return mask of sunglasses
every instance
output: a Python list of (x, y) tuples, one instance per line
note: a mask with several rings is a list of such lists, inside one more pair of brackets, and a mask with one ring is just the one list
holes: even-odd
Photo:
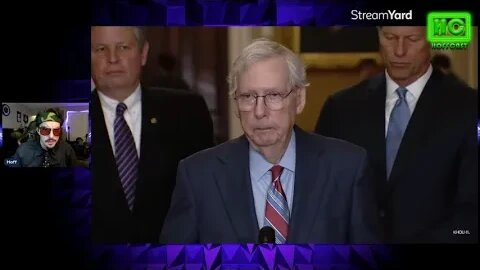
[(53, 129), (53, 134), (55, 136), (60, 136), (61, 134), (61, 128), (56, 128), (54, 129), (44, 127), (40, 127), (40, 129), (39, 130), (41, 135), (46, 136), (50, 135)]

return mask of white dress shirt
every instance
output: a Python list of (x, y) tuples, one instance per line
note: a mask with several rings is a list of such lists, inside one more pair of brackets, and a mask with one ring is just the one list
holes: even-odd
[[(416, 81), (405, 87), (408, 90), (406, 94), (406, 100), (408, 104), (410, 111), (410, 115), (412, 115), (418, 100), (426, 84), (432, 73), (433, 67), (430, 65), (426, 72), (419, 78)], [(386, 86), (387, 90), (385, 108), (385, 137), (387, 134), (388, 128), (390, 115), (393, 109), (396, 102), (399, 98), (395, 90), (400, 87), (397, 83), (392, 80), (387, 71), (385, 71), (386, 77)]]
[[(132, 133), (135, 143), (137, 151), (138, 157), (140, 157), (140, 148), (142, 120), (141, 88), (140, 84), (133, 93), (122, 102), (128, 107), (124, 114), (124, 117)], [(103, 109), (104, 118), (108, 133), (114, 156), (116, 151), (115, 147), (114, 130), (114, 123), (116, 116), (116, 107), (120, 102), (109, 97), (98, 91), (99, 98), (101, 103), (102, 111)]]

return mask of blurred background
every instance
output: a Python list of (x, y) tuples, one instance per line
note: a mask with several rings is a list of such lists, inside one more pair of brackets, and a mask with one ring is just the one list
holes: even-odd
[[(383, 71), (383, 63), (378, 51), (377, 31), (375, 27), (242, 27), (147, 27), (147, 38), (150, 42), (150, 54), (143, 74), (142, 83), (147, 86), (162, 86), (172, 88), (184, 89), (202, 94), (207, 103), (214, 121), (217, 144), (243, 134), (238, 120), (234, 113), (232, 100), (228, 95), (228, 88), (226, 78), (231, 64), (245, 46), (255, 38), (266, 37), (279, 42), (299, 54), (307, 66), (307, 76), (311, 85), (307, 90), (307, 103), (303, 113), (298, 117), (297, 124), (308, 132), (313, 130), (323, 104), (328, 96), (371, 76)], [(436, 60), (439, 65), (449, 64), (452, 73), (471, 87), (478, 89), (478, 27), (474, 27), (474, 33), (472, 41), (466, 50), (436, 50), (432, 53), (443, 56)]]

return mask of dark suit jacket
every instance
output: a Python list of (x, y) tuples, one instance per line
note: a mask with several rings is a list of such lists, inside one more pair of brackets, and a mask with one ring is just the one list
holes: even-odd
[(148, 243), (154, 243), (158, 242), (160, 231), (170, 203), (171, 193), (174, 187), (176, 171), (179, 160), (200, 150), (213, 146), (213, 125), (204, 100), (199, 96), (181, 91), (161, 89), (148, 89), (142, 88), (142, 121), (139, 175), (137, 183), (134, 208), (132, 212), (128, 209), (124, 193), (120, 181), (100, 102), (97, 92), (93, 92), (91, 104), (92, 140), (93, 214), (93, 237), (96, 242), (109, 243), (123, 243), (127, 242)]
[[(289, 224), (288, 243), (359, 243), (375, 241), (375, 208), (372, 204), (374, 200), (368, 193), (370, 189), (367, 174), (367, 161), (365, 150), (343, 141), (307, 133), (296, 127), (296, 162), (293, 207)], [(162, 231), (160, 243), (257, 243), (259, 229), (255, 211), (249, 169), (249, 144), (244, 135), (216, 147), (198, 153), (180, 162), (172, 203)]]
[[(379, 214), (385, 229), (385, 241), (394, 243), (403, 242), (476, 242), (478, 222), (478, 160), (476, 131), (478, 95), (474, 90), (463, 86), (434, 70), (417, 103), (405, 133), (389, 181), (386, 180), (385, 117), (386, 79), (383, 73), (378, 76), (329, 97), (324, 106), (317, 123), (316, 132), (323, 135), (340, 138), (349, 141), (366, 149), (375, 175)], [(455, 234), (453, 230), (464, 230), (464, 234)]]

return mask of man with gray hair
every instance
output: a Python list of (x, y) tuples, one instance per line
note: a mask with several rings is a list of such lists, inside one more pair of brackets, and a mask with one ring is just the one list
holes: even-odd
[(278, 243), (370, 243), (376, 241), (375, 207), (371, 196), (366, 153), (363, 149), (346, 142), (307, 133), (294, 124), (296, 115), (301, 113), (305, 105), (307, 86), (305, 68), (298, 56), (280, 44), (266, 39), (259, 39), (247, 46), (233, 64), (228, 80), (231, 94), (235, 101), (237, 113), (244, 131), (244, 135), (213, 148), (199, 152), (181, 161), (178, 169), (176, 186), (172, 198), (171, 206), (162, 231), (160, 242), (173, 243), (254, 243), (268, 227), (273, 232), (268, 241)]
[(93, 212), (92, 229), (94, 241), (104, 243), (153, 243), (158, 242), (160, 231), (169, 206), (171, 193), (173, 189), (178, 161), (200, 150), (213, 146), (213, 124), (205, 102), (201, 96), (167, 89), (155, 89), (142, 86), (140, 82), (142, 68), (146, 63), (149, 46), (141, 27), (95, 26), (91, 28), (91, 51), (92, 77), (96, 88), (93, 92), (91, 101), (92, 143)]

